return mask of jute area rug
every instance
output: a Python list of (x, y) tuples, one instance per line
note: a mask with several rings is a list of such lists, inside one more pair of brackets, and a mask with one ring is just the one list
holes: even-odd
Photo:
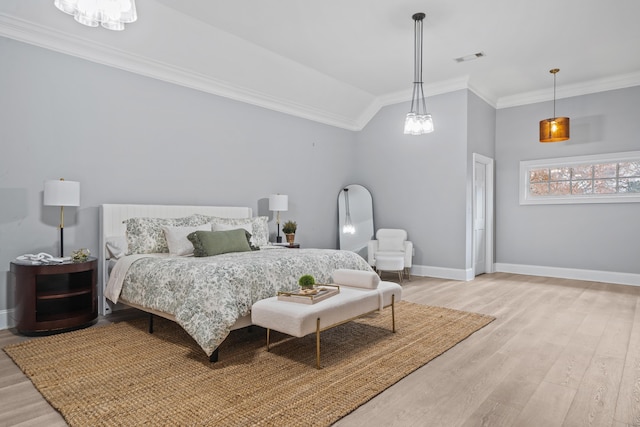
[(147, 319), (138, 319), (40, 338), (6, 347), (5, 351), (25, 373), (50, 404), (61, 413), (71, 426), (98, 426), (105, 425), (254, 426), (285, 425), (328, 426), (492, 321), (490, 316), (400, 301), (396, 307), (396, 333), (391, 333), (391, 310), (387, 309), (323, 332), (321, 336), (322, 370), (315, 369), (315, 335), (296, 338), (273, 332), (271, 352), (265, 351), (265, 329), (234, 330), (220, 347), (220, 362), (212, 364), (193, 340), (176, 323), (156, 318), (153, 334), (147, 334)]

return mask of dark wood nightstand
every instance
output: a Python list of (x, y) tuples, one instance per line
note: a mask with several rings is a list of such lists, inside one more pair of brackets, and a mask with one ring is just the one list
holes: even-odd
[(17, 309), (17, 331), (26, 335), (34, 335), (58, 333), (90, 326), (97, 318), (97, 259), (92, 257), (85, 262), (73, 263), (35, 265), (16, 261), (11, 262), (10, 268), (15, 285)]

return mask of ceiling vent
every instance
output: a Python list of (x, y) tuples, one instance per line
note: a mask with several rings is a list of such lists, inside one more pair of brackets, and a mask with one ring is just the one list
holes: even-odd
[(456, 58), (454, 60), (459, 63), (473, 60), (484, 57), (486, 53), (482, 52), (478, 52), (476, 53)]

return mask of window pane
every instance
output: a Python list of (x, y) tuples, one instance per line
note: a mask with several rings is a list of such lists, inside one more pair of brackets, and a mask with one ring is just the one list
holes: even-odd
[(550, 169), (547, 168), (543, 169), (534, 169), (530, 170), (529, 175), (529, 181), (533, 183), (534, 182), (545, 182), (549, 180), (549, 170)]
[(541, 184), (537, 183), (539, 184), (530, 184), (530, 194), (534, 196), (547, 195), (549, 194), (549, 185), (546, 183)]
[(592, 169), (593, 169), (591, 165), (581, 165), (572, 168), (572, 179), (576, 180), (581, 179), (591, 178), (592, 176)]
[(619, 193), (640, 193), (640, 178), (628, 178), (624, 179), (619, 179)]
[(572, 182), (572, 194), (591, 194), (592, 192), (592, 181), (590, 180), (578, 180)]
[(550, 189), (549, 194), (552, 195), (569, 195), (571, 192), (570, 182), (552, 182), (550, 185)]
[(640, 161), (633, 162), (623, 162), (619, 163), (619, 177), (636, 177), (640, 176)]
[(594, 164), (594, 178), (615, 178), (617, 169), (617, 163), (605, 163), (601, 164)]
[(594, 194), (607, 194), (616, 193), (616, 179), (606, 179), (602, 180), (594, 180)]
[(600, 155), (572, 156), (561, 158), (520, 161), (520, 204), (556, 204), (589, 203), (626, 203), (635, 202), (640, 203), (640, 150), (631, 152), (607, 153)]
[(565, 180), (569, 180), (571, 176), (571, 171), (569, 167), (564, 167), (560, 168), (552, 168), (550, 171), (551, 180), (556, 181)]

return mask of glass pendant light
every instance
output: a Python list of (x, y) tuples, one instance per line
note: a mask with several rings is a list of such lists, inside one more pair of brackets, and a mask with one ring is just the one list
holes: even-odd
[(414, 21), (414, 75), (413, 90), (411, 108), (405, 119), (404, 134), (419, 135), (433, 132), (434, 128), (433, 122), (431, 114), (427, 113), (422, 80), (422, 53), (423, 31), (423, 24), (422, 22), (426, 15), (423, 13), (416, 13), (411, 17)]
[(346, 188), (344, 189), (345, 205), (345, 219), (342, 231), (346, 234), (355, 234), (355, 228), (352, 222), (350, 214), (349, 198), (348, 189)]
[(124, 24), (137, 21), (137, 16), (135, 4), (135, 0), (55, 0), (54, 5), (60, 10), (68, 14), (73, 15), (75, 20), (84, 25), (92, 27), (96, 27), (100, 25), (105, 28), (118, 31), (124, 30)]

